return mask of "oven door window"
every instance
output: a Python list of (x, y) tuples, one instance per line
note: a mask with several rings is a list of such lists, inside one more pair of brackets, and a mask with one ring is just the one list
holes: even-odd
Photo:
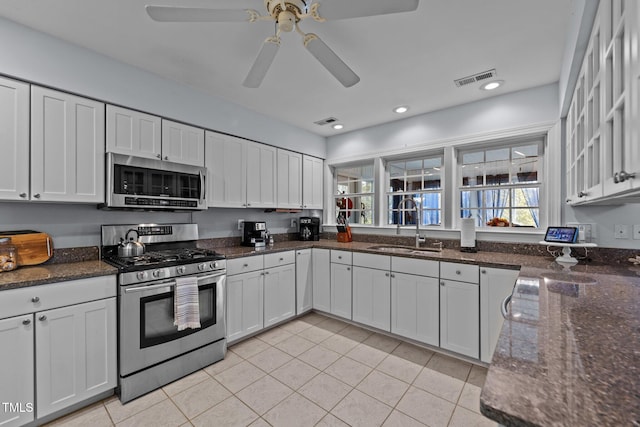
[(174, 292), (169, 292), (142, 298), (140, 300), (140, 348), (145, 348), (175, 340), (213, 325), (216, 323), (216, 283), (199, 286), (199, 308), (201, 325), (201, 329), (187, 329), (179, 332), (174, 324)]

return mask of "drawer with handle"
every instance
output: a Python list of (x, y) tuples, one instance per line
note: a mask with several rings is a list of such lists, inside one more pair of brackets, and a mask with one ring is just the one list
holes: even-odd
[(331, 250), (331, 263), (348, 264), (348, 265), (352, 264), (352, 252), (348, 251), (335, 250)]
[(295, 251), (285, 251), (281, 252), (266, 254), (264, 256), (264, 269), (269, 268), (276, 267), (282, 265), (290, 264), (295, 263)]
[(244, 273), (263, 269), (264, 266), (263, 255), (258, 255), (256, 256), (251, 256), (239, 258), (229, 259), (227, 261), (227, 274), (228, 276)]
[(475, 265), (446, 262), (440, 262), (440, 276), (442, 279), (446, 279), (465, 282), (479, 284), (479, 266)]

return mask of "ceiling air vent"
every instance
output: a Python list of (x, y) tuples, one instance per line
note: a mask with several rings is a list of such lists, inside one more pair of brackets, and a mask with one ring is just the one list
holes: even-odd
[(474, 75), (461, 78), (453, 81), (457, 87), (461, 87), (470, 84), (482, 81), (488, 79), (496, 77), (497, 73), (495, 69), (492, 69), (487, 71), (475, 74)]
[(330, 117), (314, 122), (316, 124), (322, 126), (333, 123), (338, 121), (338, 119), (334, 117)]

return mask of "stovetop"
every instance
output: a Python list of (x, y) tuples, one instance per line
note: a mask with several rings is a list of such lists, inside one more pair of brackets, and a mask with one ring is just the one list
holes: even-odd
[(221, 260), (225, 259), (225, 256), (212, 250), (197, 248), (178, 248), (174, 249), (153, 250), (145, 252), (142, 256), (126, 257), (117, 257), (117, 249), (109, 251), (114, 253), (105, 255), (104, 260), (110, 264), (118, 268), (122, 272), (136, 271), (161, 268), (198, 263)]

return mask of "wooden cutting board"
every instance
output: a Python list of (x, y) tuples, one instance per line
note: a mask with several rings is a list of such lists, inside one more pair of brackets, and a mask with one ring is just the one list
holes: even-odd
[(0, 237), (10, 237), (12, 245), (16, 247), (17, 251), (17, 266), (37, 265), (45, 262), (51, 258), (53, 254), (53, 242), (51, 238), (48, 234), (31, 230), (19, 230), (17, 231), (0, 231)]

